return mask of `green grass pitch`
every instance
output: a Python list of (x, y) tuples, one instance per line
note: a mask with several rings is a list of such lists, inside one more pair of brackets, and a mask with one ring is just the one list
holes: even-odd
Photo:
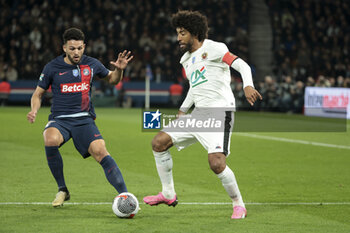
[[(180, 205), (175, 207), (159, 206), (150, 207), (142, 203), (142, 198), (146, 195), (158, 193), (161, 189), (150, 144), (155, 132), (142, 132), (141, 127), (141, 109), (119, 109), (97, 108), (97, 124), (106, 142), (107, 148), (122, 170), (128, 189), (138, 197), (141, 209), (134, 219), (119, 219), (112, 213), (111, 204), (116, 192), (108, 183), (101, 167), (91, 158), (84, 160), (75, 149), (71, 140), (60, 149), (63, 159), (66, 182), (71, 193), (71, 200), (61, 208), (52, 208), (50, 204), (58, 190), (47, 165), (42, 135), (49, 111), (48, 107), (40, 109), (37, 120), (34, 124), (29, 124), (25, 118), (30, 107), (0, 107), (0, 232), (133, 232), (303, 232), (350, 232), (350, 144), (349, 121), (347, 121), (347, 132), (254, 132), (236, 133), (232, 134), (231, 153), (227, 162), (235, 174), (248, 211), (248, 217), (243, 220), (234, 221), (230, 219), (232, 208), (230, 201), (219, 180), (209, 168), (206, 152), (198, 143), (180, 152), (171, 148), (174, 164), (173, 174)], [(243, 113), (237, 112), (236, 127), (245, 119), (252, 121), (260, 116), (283, 118), (285, 115), (257, 113)], [(288, 118), (307, 119), (310, 123), (314, 121), (302, 116), (288, 116)]]

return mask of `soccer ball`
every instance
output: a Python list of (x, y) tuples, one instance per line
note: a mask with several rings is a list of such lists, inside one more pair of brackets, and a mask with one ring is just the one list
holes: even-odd
[(120, 218), (132, 218), (136, 215), (139, 210), (139, 203), (136, 197), (131, 193), (127, 192), (123, 192), (116, 196), (114, 199), (112, 207), (113, 212)]

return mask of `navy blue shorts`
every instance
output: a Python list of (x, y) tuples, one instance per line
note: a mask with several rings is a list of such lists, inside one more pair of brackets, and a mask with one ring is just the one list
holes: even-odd
[(88, 149), (92, 141), (99, 139), (103, 139), (94, 121), (91, 117), (78, 117), (76, 118), (56, 118), (48, 122), (44, 129), (52, 127), (57, 128), (60, 132), (64, 138), (64, 142), (59, 146), (61, 146), (65, 143), (72, 137), (74, 144), (76, 148), (83, 157), (86, 158), (90, 156)]

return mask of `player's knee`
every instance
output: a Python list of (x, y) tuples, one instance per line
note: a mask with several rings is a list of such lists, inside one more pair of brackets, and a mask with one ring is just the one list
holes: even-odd
[(160, 139), (156, 137), (154, 137), (151, 144), (152, 144), (152, 150), (155, 151), (160, 152), (165, 150), (163, 149), (164, 147)]
[(61, 143), (60, 138), (56, 135), (49, 135), (45, 134), (47, 135), (44, 134), (44, 138), (45, 146), (59, 146)]
[(166, 138), (159, 135), (157, 135), (153, 138), (152, 143), (152, 150), (157, 152), (161, 152), (167, 150), (170, 146), (168, 140)]
[(43, 133), (44, 140), (45, 146), (60, 146), (63, 142), (64, 141), (63, 137), (59, 131), (57, 130), (59, 129), (54, 128), (50, 127), (52, 128), (47, 128)]
[(100, 162), (104, 157), (108, 155), (108, 152), (105, 146), (104, 142), (101, 142), (97, 140), (90, 144), (89, 150), (88, 150), (90, 154), (94, 157), (97, 162)]
[(221, 156), (211, 156), (213, 157), (209, 157), (209, 164), (211, 169), (215, 174), (219, 174), (220, 173), (224, 170), (226, 166), (226, 162), (225, 159), (222, 159)]
[(212, 162), (211, 164), (210, 162), (210, 167), (212, 171), (216, 174), (217, 174), (221, 173), (225, 168), (227, 166), (219, 162)]
[(101, 162), (104, 157), (107, 156), (108, 152), (107, 153), (106, 149), (99, 149), (95, 150), (91, 153), (90, 154), (94, 157), (97, 162)]

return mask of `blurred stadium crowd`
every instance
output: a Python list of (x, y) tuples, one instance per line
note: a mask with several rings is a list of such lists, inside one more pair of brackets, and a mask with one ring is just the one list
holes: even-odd
[[(142, 81), (148, 71), (147, 66), (152, 68), (152, 80), (156, 82), (167, 81), (185, 83), (179, 62), (181, 55), (177, 49), (176, 34), (170, 23), (170, 15), (180, 9), (188, 9), (199, 10), (208, 16), (210, 29), (209, 39), (225, 42), (228, 49), (251, 64), (248, 56), (249, 16), (249, 1), (231, 0), (200, 0), (196, 1), (178, 0), (158, 0), (152, 1), (134, 0), (130, 1), (108, 0), (61, 1), (57, 0), (0, 0), (0, 78), (12, 81), (19, 79), (37, 80), (45, 63), (62, 53), (62, 34), (66, 28), (74, 26), (80, 28), (85, 32), (87, 45), (85, 54), (98, 58), (107, 66), (110, 60), (114, 60), (118, 52), (127, 49), (132, 51), (134, 58), (125, 72), (125, 81)], [(270, 110), (299, 112), (305, 86), (350, 87), (350, 65), (349, 56), (350, 34), (350, 15), (349, 2), (340, 0), (292, 0), (288, 1), (264, 0), (269, 8), (273, 33), (272, 51), (274, 55), (273, 69), (270, 76), (265, 77), (265, 80), (256, 80), (256, 87), (264, 96), (264, 101), (258, 106)], [(239, 74), (232, 72), (232, 88), (235, 92), (238, 103), (244, 105)]]

